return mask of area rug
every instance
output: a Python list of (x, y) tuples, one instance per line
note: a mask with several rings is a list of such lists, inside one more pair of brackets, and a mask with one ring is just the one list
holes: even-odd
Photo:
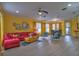
[(28, 43), (24, 41), (23, 40), (20, 44), (22, 45), (20, 46), (27, 46), (31, 43)]

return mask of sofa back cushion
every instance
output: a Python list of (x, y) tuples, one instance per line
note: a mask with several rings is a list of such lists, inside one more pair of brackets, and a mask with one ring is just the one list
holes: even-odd
[(4, 41), (6, 39), (10, 39), (14, 38), (25, 39), (23, 38), (28, 37), (30, 32), (19, 32), (17, 33), (8, 33), (4, 35)]

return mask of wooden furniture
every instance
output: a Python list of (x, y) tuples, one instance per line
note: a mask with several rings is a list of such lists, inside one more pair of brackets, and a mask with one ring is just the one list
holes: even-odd
[(36, 37), (32, 38), (34, 37), (27, 37), (29, 38), (25, 38), (25, 42), (30, 43), (34, 42), (38, 39)]
[(30, 43), (37, 41), (37, 40), (39, 36), (39, 34), (35, 33), (33, 33), (29, 36), (31, 37), (26, 37), (25, 40), (25, 42)]

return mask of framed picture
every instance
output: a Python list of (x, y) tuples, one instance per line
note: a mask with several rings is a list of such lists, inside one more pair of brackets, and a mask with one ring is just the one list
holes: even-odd
[(14, 23), (13, 22), (13, 26), (14, 26), (16, 30), (25, 30), (29, 28), (29, 24), (24, 22), (20, 24)]
[(22, 24), (22, 29), (25, 30), (29, 28), (29, 24), (24, 22)]
[(21, 30), (21, 24), (16, 24), (16, 30)]

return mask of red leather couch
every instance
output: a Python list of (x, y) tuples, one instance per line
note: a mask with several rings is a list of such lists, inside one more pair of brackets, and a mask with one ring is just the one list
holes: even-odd
[(23, 41), (25, 37), (29, 37), (29, 33), (31, 32), (18, 32), (16, 33), (7, 33), (7, 36), (11, 38), (17, 38), (21, 41)]
[[(20, 32), (18, 33), (8, 33), (4, 35), (4, 39), (3, 44), (4, 48), (6, 49), (14, 47), (20, 46), (20, 41), (26, 40), (24, 39), (27, 37), (29, 37), (31, 32)], [(32, 36), (37, 35), (37, 34), (32, 32)]]
[(25, 37), (29, 37), (30, 32), (23, 32), (19, 33), (14, 33), (20, 35), (18, 37), (20, 41), (24, 41)]
[(4, 45), (4, 49), (6, 49), (16, 47), (20, 46), (20, 40), (17, 38), (12, 38), (10, 39), (4, 40), (4, 44), (2, 45)]
[(3, 45), (5, 49), (11, 48), (15, 47), (20, 46), (20, 41), (23, 41), (25, 37), (28, 37), (29, 36), (29, 32), (22, 32), (20, 33), (8, 33), (4, 35), (4, 38)]

